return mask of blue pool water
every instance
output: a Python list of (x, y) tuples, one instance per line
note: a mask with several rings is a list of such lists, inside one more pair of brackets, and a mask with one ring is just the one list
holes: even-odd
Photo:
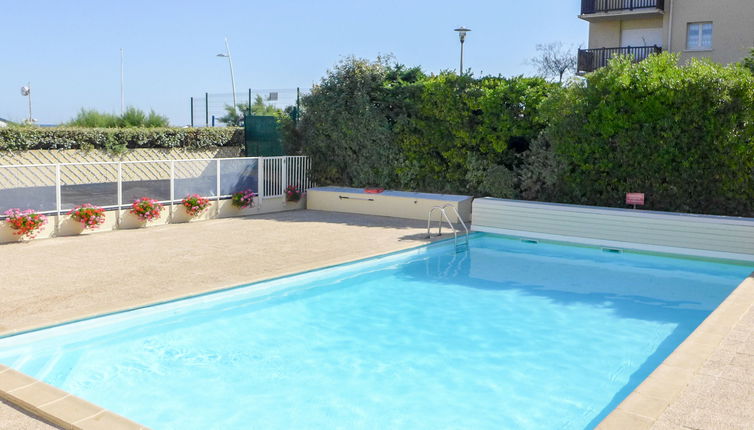
[(155, 429), (579, 429), (594, 427), (626, 396), (751, 272), (749, 266), (625, 253), (612, 255), (598, 249), (548, 244), (532, 244), (492, 235), (473, 235), (469, 252), (456, 254), (451, 241), (404, 252), (190, 299), (0, 339), (1, 362)]

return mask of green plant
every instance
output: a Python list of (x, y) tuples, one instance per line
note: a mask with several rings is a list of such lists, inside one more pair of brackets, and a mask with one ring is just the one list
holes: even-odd
[(348, 58), (340, 63), (322, 79), (320, 83), (312, 88), (311, 93), (301, 99), (302, 111), (296, 132), (290, 130), (293, 120), (283, 124), (283, 134), (289, 141), (285, 144), (287, 148), (300, 148), (302, 154), (310, 156), (312, 163), (311, 175), (321, 184), (336, 183), (363, 187), (372, 185), (387, 186), (401, 183), (397, 168), (404, 160), (393, 129), (405, 112), (402, 98), (406, 93), (405, 89), (423, 76), (419, 69), (406, 69), (402, 66), (393, 64), (389, 58), (378, 58), (375, 62), (354, 58)]
[(232, 126), (243, 126), (244, 119), (244, 115), (251, 113), (251, 115), (264, 116), (280, 116), (283, 112), (282, 110), (272, 105), (265, 104), (261, 95), (257, 95), (250, 109), (248, 103), (241, 103), (234, 107), (230, 105), (225, 105), (226, 114), (218, 119), (219, 122)]
[(66, 125), (77, 127), (91, 127), (108, 128), (131, 127), (143, 127), (147, 128), (164, 127), (169, 127), (169, 121), (166, 116), (159, 115), (152, 110), (147, 114), (143, 111), (134, 107), (128, 107), (124, 113), (120, 116), (108, 113), (103, 113), (93, 109), (83, 109)]
[(749, 56), (748, 56), (743, 60), (742, 65), (753, 73), (754, 73), (754, 48), (751, 48)]
[(237, 128), (85, 128), (60, 127), (0, 127), (0, 151), (18, 151), (40, 149), (80, 149), (85, 150), (100, 149), (115, 153), (137, 148), (183, 148), (193, 150), (225, 146), (242, 146), (244, 142), (243, 129)]
[(706, 61), (692, 60), (686, 65), (680, 66), (676, 55), (661, 54), (636, 64), (629, 58), (615, 58), (608, 66), (588, 75), (584, 84), (573, 85), (550, 99), (545, 109), (549, 120), (548, 137), (559, 158), (564, 162), (558, 199), (565, 202), (624, 207), (625, 192), (644, 192), (647, 196), (647, 209), (748, 216), (754, 216), (754, 76), (739, 65), (724, 66)]

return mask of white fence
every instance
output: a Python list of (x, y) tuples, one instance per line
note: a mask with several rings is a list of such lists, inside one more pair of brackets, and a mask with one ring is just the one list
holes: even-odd
[(311, 187), (308, 175), (310, 160), (304, 156), (282, 156), (278, 157), (262, 157), (104, 162), (20, 165), (0, 165), (0, 214), (10, 208), (30, 209), (49, 214), (61, 214), (81, 204), (88, 203), (108, 209), (124, 208), (137, 198), (144, 197), (154, 198), (162, 203), (176, 203), (188, 195), (195, 194), (216, 200), (226, 199), (237, 191), (252, 190), (262, 199), (282, 197), (286, 187), (291, 184), (304, 191)]

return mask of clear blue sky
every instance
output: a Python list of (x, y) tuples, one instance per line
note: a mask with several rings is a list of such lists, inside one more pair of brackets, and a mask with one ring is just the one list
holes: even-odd
[(19, 121), (27, 115), (27, 98), (20, 96), (20, 87), (31, 81), (35, 116), (41, 123), (57, 123), (69, 120), (83, 107), (118, 113), (120, 104), (120, 47), (125, 51), (125, 104), (167, 115), (175, 126), (189, 123), (189, 97), (209, 93), (230, 93), (227, 61), (214, 55), (224, 50), (223, 37), (228, 37), (235, 67), (238, 92), (251, 88), (309, 88), (343, 57), (352, 55), (373, 59), (379, 54), (393, 54), (400, 63), (420, 66), (429, 73), (458, 67), (459, 41), (452, 29), (462, 24), (472, 29), (465, 46), (465, 63), (475, 74), (512, 75), (534, 73), (526, 61), (534, 55), (536, 44), (561, 41), (565, 44), (586, 44), (588, 24), (578, 19), (579, 0), (483, 0), (459, 1), (437, 0), (301, 0), (271, 1), (227, 0), (222, 2), (134, 0), (113, 2), (98, 0), (28, 0), (21, 2), (3, 2), (0, 35), (0, 117)]

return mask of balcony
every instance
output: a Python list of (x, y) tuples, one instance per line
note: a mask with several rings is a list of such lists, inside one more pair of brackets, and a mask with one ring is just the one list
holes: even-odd
[(593, 49), (580, 49), (578, 52), (578, 74), (588, 73), (607, 65), (609, 60), (617, 56), (626, 55), (632, 56), (634, 61), (638, 62), (646, 59), (649, 55), (662, 52), (662, 48), (655, 46), (642, 46), (638, 47), (605, 48)]
[(581, 11), (580, 18), (592, 22), (613, 19), (641, 18), (655, 16), (661, 16), (664, 12), (665, 4), (665, 0), (582, 0)]

